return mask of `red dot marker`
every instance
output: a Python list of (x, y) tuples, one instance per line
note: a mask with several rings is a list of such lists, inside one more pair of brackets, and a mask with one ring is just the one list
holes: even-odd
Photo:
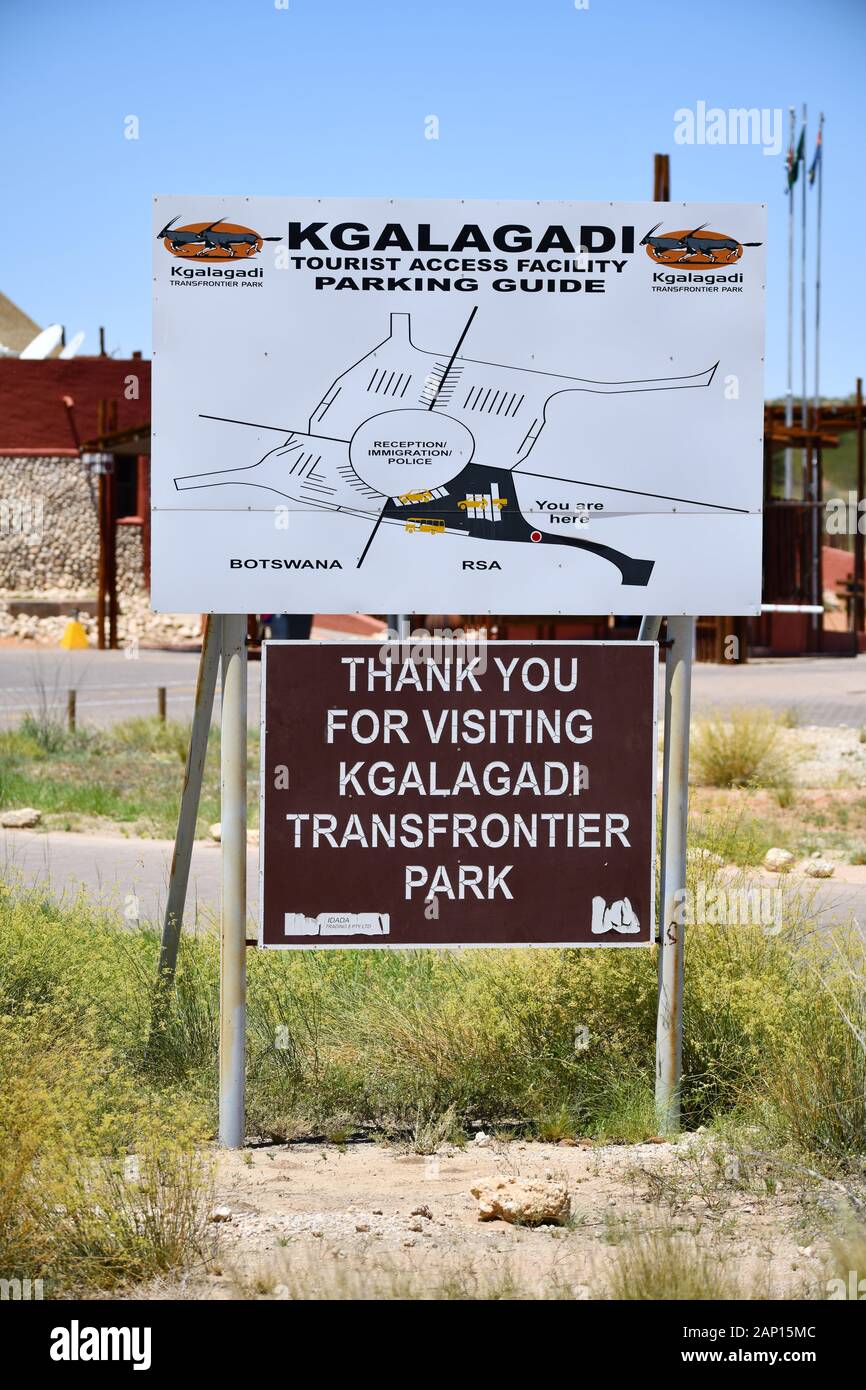
[(531, 532), (530, 540), (536, 543), (542, 541), (542, 533), (536, 530)]

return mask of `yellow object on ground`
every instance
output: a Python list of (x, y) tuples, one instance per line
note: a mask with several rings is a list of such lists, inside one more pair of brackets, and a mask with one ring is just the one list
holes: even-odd
[(88, 645), (88, 639), (83, 625), (77, 620), (68, 621), (60, 642), (61, 648), (69, 650), (76, 649), (85, 649)]

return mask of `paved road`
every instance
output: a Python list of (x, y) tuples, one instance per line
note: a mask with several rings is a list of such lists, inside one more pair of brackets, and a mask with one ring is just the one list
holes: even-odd
[[(119, 836), (98, 836), (76, 833), (45, 833), (37, 831), (0, 831), (0, 876), (6, 881), (42, 886), (56, 899), (69, 902), (82, 886), (91, 900), (101, 902), (130, 923), (157, 924), (162, 920), (173, 844), (163, 840), (129, 840)], [(755, 882), (781, 888), (784, 894), (802, 892), (805, 904), (813, 904), (816, 921), (828, 928), (855, 920), (866, 930), (866, 871), (840, 866), (839, 871), (856, 880), (820, 883), (810, 880), (758, 875)], [(218, 923), (221, 850), (213, 843), (197, 842), (194, 849), (185, 925), (211, 929)], [(248, 937), (257, 935), (258, 893), (258, 848), (248, 849)]]
[[(75, 689), (78, 726), (103, 727), (125, 719), (157, 713), (157, 687), (166, 687), (168, 717), (185, 721), (191, 719), (199, 657), (195, 652), (143, 650), (132, 660), (122, 652), (31, 650), (0, 648), (0, 727), (15, 727), (26, 714), (45, 715), (65, 722), (68, 690)], [(259, 718), (259, 661), (249, 662), (249, 723), (256, 724)], [(218, 717), (220, 695), (218, 682), (214, 716)]]
[[(44, 887), (57, 900), (71, 902), (83, 886), (89, 899), (104, 904), (131, 923), (160, 924), (165, 905), (173, 842), (162, 840), (139, 840), (72, 832), (0, 831), (0, 874), (5, 882)], [(196, 842), (191, 867), (186, 925), (198, 922), (203, 928), (218, 924), (221, 850), (214, 842)], [(255, 936), (258, 910), (258, 848), (249, 848), (247, 865), (249, 921), (248, 936)]]
[[(52, 651), (0, 648), (0, 726), (15, 726), (26, 712), (47, 711), (64, 716), (67, 688), (77, 689), (79, 722), (101, 726), (156, 710), (157, 686), (167, 687), (169, 717), (188, 719), (191, 713), (198, 656), (194, 653), (143, 650), (133, 661), (118, 653)], [(59, 898), (74, 892), (77, 884), (145, 921), (159, 921), (164, 904), (172, 845), (163, 841), (130, 841), (120, 837), (0, 831), (0, 869), (46, 885)], [(866, 726), (866, 655), (855, 659), (829, 658), (755, 661), (744, 667), (698, 665), (693, 676), (695, 712), (763, 705), (779, 711), (795, 710), (801, 724)], [(215, 846), (196, 844), (191, 878), (190, 903), (200, 907), (203, 919), (215, 913), (219, 897), (219, 853)], [(821, 918), (827, 924), (853, 913), (866, 924), (866, 885), (834, 882), (820, 888)], [(249, 724), (258, 720), (260, 665), (250, 662)], [(250, 921), (257, 912), (257, 851), (249, 852)]]
[[(157, 686), (166, 686), (169, 717), (187, 720), (191, 716), (198, 658), (196, 653), (141, 650), (133, 661), (120, 652), (71, 652), (0, 648), (0, 727), (14, 727), (26, 713), (48, 711), (64, 719), (67, 689), (77, 689), (78, 716), (81, 723), (103, 726), (134, 716), (156, 712)], [(810, 658), (757, 660), (745, 666), (697, 665), (694, 672), (694, 708), (697, 713), (741, 707), (766, 706), (777, 711), (795, 710), (801, 724), (841, 725), (866, 726), (866, 654), (855, 658)], [(256, 660), (249, 665), (249, 724), (258, 722), (260, 665)]]
[(801, 724), (860, 727), (866, 724), (866, 658), (865, 654), (854, 658), (835, 658), (829, 657), (755, 660), (745, 666), (695, 665), (693, 682), (695, 710), (699, 713), (715, 708), (725, 710), (737, 707), (765, 706), (777, 712), (795, 711)]

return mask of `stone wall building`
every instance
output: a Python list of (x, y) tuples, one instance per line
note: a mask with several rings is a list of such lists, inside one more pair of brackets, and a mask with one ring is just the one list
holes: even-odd
[[(82, 455), (95, 449), (108, 417), (114, 434), (133, 441), (132, 447), (117, 454), (113, 468), (117, 515), (117, 579), (121, 638), (154, 635), (156, 626), (179, 634), (189, 619), (163, 623), (149, 611), (149, 465), (150, 363), (138, 357), (121, 361), (107, 356), (35, 360), (0, 356), (0, 636), (58, 638), (71, 611), (79, 611), (86, 628), (94, 630), (99, 554), (98, 476)], [(16, 325), (12, 315), (0, 313), (0, 340), (7, 348), (20, 349), (20, 343), (8, 341), (17, 325), (21, 338), (34, 324)]]

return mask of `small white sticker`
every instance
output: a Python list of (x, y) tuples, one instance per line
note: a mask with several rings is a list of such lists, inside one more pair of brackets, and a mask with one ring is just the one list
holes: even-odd
[(302, 914), (286, 912), (284, 918), (284, 931), (286, 936), (348, 936), (352, 935), (375, 936), (387, 936), (390, 932), (390, 914), (370, 913), (349, 913), (331, 912), (321, 913), (316, 917), (309, 917)]
[(594, 896), (592, 902), (592, 933), (596, 935), (605, 934), (612, 930), (622, 934), (633, 935), (640, 931), (640, 923), (628, 897), (615, 901), (608, 907), (601, 896)]

